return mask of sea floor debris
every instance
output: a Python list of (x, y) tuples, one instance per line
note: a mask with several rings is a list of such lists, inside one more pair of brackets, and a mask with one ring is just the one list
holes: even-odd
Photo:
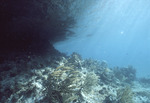
[[(58, 57), (49, 57), (49, 59), (38, 59), (39, 61), (34, 60), (34, 58), (30, 57), (31, 60), (27, 62), (22, 59), (22, 60), (18, 62), (7, 61), (0, 65), (1, 70), (0, 75), (0, 103), (150, 103), (150, 89), (149, 84), (144, 82), (150, 79), (136, 79), (136, 73), (135, 69), (131, 66), (125, 67), (121, 67), (109, 68), (106, 62), (100, 62), (90, 59), (85, 59), (87, 60), (82, 59), (80, 55), (76, 53), (71, 54), (73, 55), (67, 57), (63, 55)], [(41, 62), (42, 60), (45, 61), (47, 60), (47, 62)]]

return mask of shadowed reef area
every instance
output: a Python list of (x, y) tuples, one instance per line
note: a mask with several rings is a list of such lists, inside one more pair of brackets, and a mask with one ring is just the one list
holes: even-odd
[(0, 3), (0, 53), (1, 55), (5, 54), (9, 54), (13, 52), (22, 52), (36, 54), (45, 53), (49, 48), (52, 49), (52, 44), (57, 41), (64, 40), (66, 37), (66, 31), (68, 36), (73, 34), (68, 30), (75, 24), (75, 22), (74, 18), (70, 15), (69, 6), (71, 4), (69, 4), (71, 0), (67, 1), (55, 0), (43, 0), (45, 1), (33, 0), (28, 1), (18, 0), (13, 1), (11, 0), (2, 0)]

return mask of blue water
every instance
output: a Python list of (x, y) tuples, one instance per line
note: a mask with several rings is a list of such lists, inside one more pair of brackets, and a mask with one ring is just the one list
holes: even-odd
[(137, 76), (139, 77), (146, 76), (150, 75), (150, 0), (93, 0), (94, 3), (90, 4), (92, 5), (88, 7), (82, 7), (86, 8), (82, 14), (83, 15), (76, 15), (77, 22), (76, 26), (71, 30), (75, 33), (75, 37), (69, 37), (67, 41), (59, 42), (54, 45), (56, 49), (68, 54), (68, 55), (72, 53), (73, 52), (78, 52), (84, 58), (92, 58), (98, 60), (106, 60), (109, 66), (112, 67), (116, 66), (125, 67), (129, 65), (131, 65), (137, 69)]

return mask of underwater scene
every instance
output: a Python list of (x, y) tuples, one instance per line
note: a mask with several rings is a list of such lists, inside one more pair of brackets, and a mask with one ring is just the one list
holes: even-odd
[(0, 5), (0, 103), (150, 103), (150, 19), (150, 0), (1, 0)]

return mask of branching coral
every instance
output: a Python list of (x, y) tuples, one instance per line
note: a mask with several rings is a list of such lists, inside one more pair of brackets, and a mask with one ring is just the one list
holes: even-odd
[(114, 68), (114, 70), (113, 70), (116, 78), (120, 80), (122, 82), (130, 83), (136, 79), (136, 69), (131, 66), (126, 67), (119, 68), (119, 67)]
[(77, 99), (78, 95), (77, 95), (80, 90), (82, 86), (82, 81), (81, 74), (80, 72), (75, 70), (71, 67), (59, 66), (61, 67), (59, 67), (53, 72), (49, 75), (48, 80), (47, 93), (47, 97), (49, 100), (49, 101), (53, 103), (54, 102), (56, 103), (56, 99), (58, 101), (63, 101), (64, 103), (68, 103), (65, 101), (75, 101), (73, 100)]
[(101, 70), (101, 66), (100, 62), (99, 62), (95, 60), (90, 59), (86, 59), (85, 61), (84, 59), (83, 66), (87, 68), (88, 71), (93, 71), (98, 74)]
[(82, 59), (80, 55), (74, 52), (68, 60), (69, 63), (66, 65), (74, 65), (74, 68), (79, 69), (81, 69), (82, 65), (82, 61), (83, 63)]
[(83, 87), (84, 91), (89, 92), (92, 90), (92, 87), (98, 84), (98, 77), (94, 72), (91, 72), (87, 73), (87, 74), (84, 81)]
[(134, 103), (133, 98), (133, 93), (130, 87), (128, 86), (123, 89), (119, 89), (117, 92), (117, 99), (118, 99), (117, 103)]
[(75, 101), (80, 101), (82, 99), (81, 92), (82, 90), (87, 93), (91, 91), (93, 86), (95, 86), (98, 82), (98, 77), (94, 72), (90, 72), (86, 74), (83, 74), (83, 73), (79, 71), (74, 69), (72, 65), (72, 67), (62, 65), (58, 67), (49, 75), (48, 79), (47, 94), (47, 98), (50, 102), (54, 103), (58, 102), (69, 103)]

